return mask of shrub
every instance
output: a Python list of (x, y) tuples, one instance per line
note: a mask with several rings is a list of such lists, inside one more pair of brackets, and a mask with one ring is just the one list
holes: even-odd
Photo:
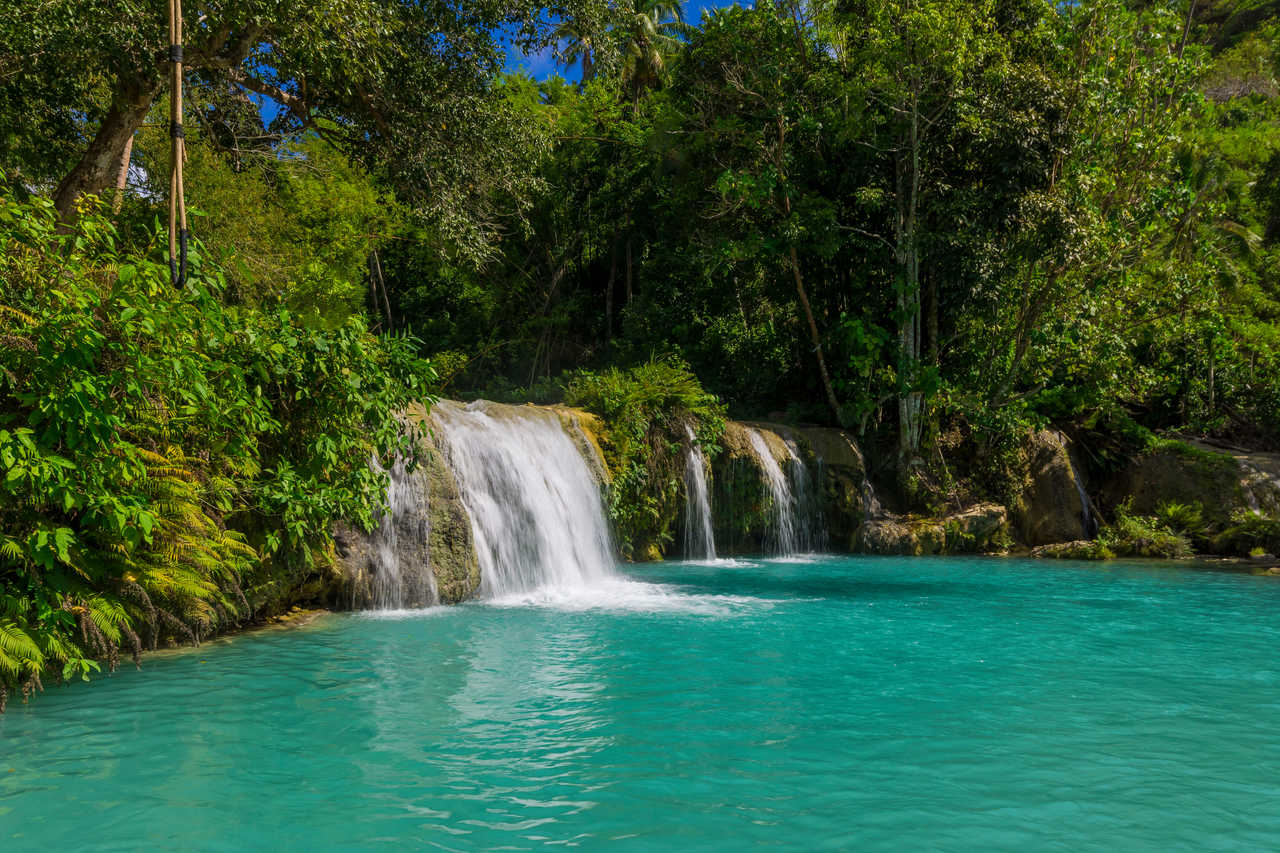
[(1280, 555), (1280, 519), (1270, 519), (1251, 512), (1243, 511), (1233, 516), (1230, 526), (1213, 538), (1212, 547), (1216, 553), (1240, 556), (1259, 556), (1266, 554)]
[(1128, 502), (1117, 509), (1116, 521), (1101, 531), (1097, 540), (1100, 547), (1119, 557), (1151, 557), (1175, 559), (1189, 557), (1194, 553), (1187, 537), (1171, 529), (1155, 517), (1130, 515)]
[(86, 677), (103, 662), (114, 668), (120, 654), (171, 641), (195, 641), (253, 616), (254, 583), (270, 582), (270, 574), (313, 561), (328, 548), (331, 523), (342, 517), (369, 528), (385, 493), (385, 480), (367, 462), (413, 448), (393, 417), (431, 374), (405, 340), (373, 338), (358, 318), (328, 330), (307, 327), (286, 311), (233, 308), (222, 302), (223, 277), (193, 249), (191, 278), (183, 290), (172, 289), (157, 235), (137, 251), (121, 251), (115, 228), (88, 203), (71, 230), (59, 229), (51, 203), (40, 199), (21, 204), (0, 195), (0, 704), (15, 685), (27, 696), (46, 678)]
[(675, 358), (660, 358), (626, 370), (613, 368), (600, 372), (577, 371), (568, 377), (564, 402), (584, 408), (602, 418), (605, 434), (601, 437), (610, 470), (609, 507), (624, 556), (631, 558), (650, 556), (670, 543), (683, 492), (681, 451), (688, 441), (684, 426), (690, 425), (707, 456), (717, 454), (725, 423), (725, 409), (715, 396), (704, 390), (686, 364)]

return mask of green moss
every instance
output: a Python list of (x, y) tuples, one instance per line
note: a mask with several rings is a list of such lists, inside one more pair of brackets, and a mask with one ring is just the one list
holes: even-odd
[(1219, 470), (1236, 471), (1238, 464), (1230, 454), (1199, 448), (1181, 440), (1162, 438), (1152, 434), (1146, 444), (1145, 455), (1154, 455), (1160, 453), (1170, 453), (1204, 468), (1208, 472)]

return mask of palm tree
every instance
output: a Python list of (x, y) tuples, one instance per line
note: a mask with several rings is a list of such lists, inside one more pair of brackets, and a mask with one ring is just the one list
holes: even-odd
[(595, 75), (597, 55), (599, 51), (599, 30), (594, 26), (575, 19), (566, 19), (560, 23), (554, 32), (555, 45), (553, 57), (558, 66), (566, 70), (580, 64), (581, 70), (581, 78), (584, 83)]
[(624, 35), (622, 81), (637, 98), (643, 90), (661, 86), (666, 56), (680, 47), (680, 36), (686, 32), (682, 4), (676, 0), (632, 0), (632, 8), (625, 16), (621, 29)]

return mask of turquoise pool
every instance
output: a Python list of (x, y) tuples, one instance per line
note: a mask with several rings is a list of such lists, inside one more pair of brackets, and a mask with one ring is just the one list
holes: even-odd
[(325, 616), (303, 628), (262, 632), (144, 661), (96, 684), (49, 689), (27, 707), (13, 701), (0, 721), (0, 850), (533, 850), (571, 846), (587, 850), (1264, 850), (1280, 848), (1280, 579), (1151, 564), (1078, 565), (1003, 559), (823, 558), (813, 560), (630, 566), (624, 580), (555, 595), (411, 613)]

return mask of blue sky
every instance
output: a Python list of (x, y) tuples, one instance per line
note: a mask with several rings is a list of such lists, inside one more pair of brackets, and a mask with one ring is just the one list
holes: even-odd
[[(558, 72), (567, 79), (575, 81), (579, 78), (578, 69), (566, 70), (557, 69), (549, 49), (537, 54), (527, 55), (511, 49), (508, 54), (507, 68), (512, 71), (522, 69), (537, 79), (545, 79)], [(704, 10), (713, 9), (731, 5), (735, 0), (688, 0), (684, 4), (686, 20), (692, 23), (699, 21)], [(748, 0), (744, 0), (744, 5), (750, 5)]]

